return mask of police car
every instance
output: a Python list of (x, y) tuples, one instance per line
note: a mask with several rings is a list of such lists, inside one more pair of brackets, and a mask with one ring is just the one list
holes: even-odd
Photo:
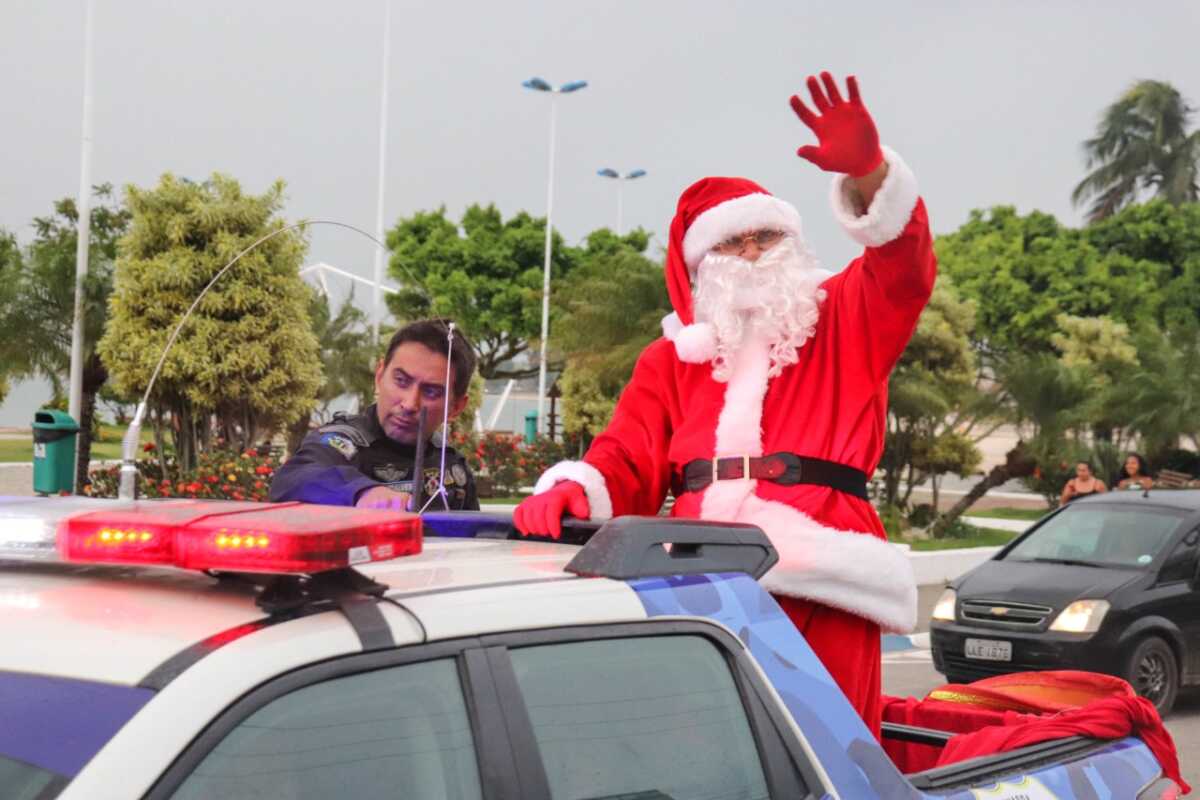
[[(1062, 740), (912, 775), (902, 775), (851, 708), (794, 627), (755, 580), (777, 557), (757, 528), (641, 517), (569, 526), (566, 544), (514, 538), (508, 517), (466, 512), (416, 516), (335, 507), (180, 500), (125, 502), (69, 498), (0, 498), (0, 798), (539, 798), (731, 799), (776, 798), (1172, 797), (1175, 789), (1141, 740)], [(935, 745), (949, 734), (889, 725), (887, 735)]]

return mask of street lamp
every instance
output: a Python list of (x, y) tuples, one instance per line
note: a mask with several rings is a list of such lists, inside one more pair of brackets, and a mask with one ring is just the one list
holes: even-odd
[(552, 212), (556, 135), (556, 95), (570, 93), (583, 89), (588, 85), (586, 81), (579, 80), (568, 82), (556, 88), (540, 77), (533, 77), (521, 83), (523, 87), (536, 91), (548, 93), (550, 97), (550, 122), (549, 161), (545, 236), (540, 357), (538, 387), (538, 403), (537, 410), (539, 431), (543, 425), (545, 417), (546, 381), (546, 354), (548, 338), (550, 277), (552, 238), (551, 216)]
[(616, 231), (618, 236), (623, 235), (622, 216), (622, 205), (623, 185), (625, 181), (632, 180), (645, 176), (648, 173), (643, 169), (636, 169), (627, 173), (623, 176), (615, 170), (608, 168), (604, 168), (597, 171), (598, 176), (614, 179), (618, 181), (617, 204), (617, 224)]

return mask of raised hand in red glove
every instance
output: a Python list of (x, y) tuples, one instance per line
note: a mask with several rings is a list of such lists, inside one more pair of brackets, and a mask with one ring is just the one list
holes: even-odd
[(834, 78), (826, 71), (819, 75), (825, 88), (823, 92), (817, 77), (809, 76), (806, 83), (818, 113), (811, 111), (798, 96), (793, 95), (790, 100), (791, 106), (801, 121), (816, 134), (819, 144), (800, 147), (796, 153), (825, 171), (849, 174), (854, 177), (862, 177), (874, 171), (884, 160), (876, 127), (860, 96), (855, 76), (847, 77), (849, 100), (843, 100)]
[(562, 529), (562, 518), (565, 512), (579, 519), (590, 519), (590, 509), (583, 486), (573, 481), (565, 480), (559, 482), (549, 491), (527, 498), (518, 505), (513, 514), (514, 523), (520, 532), (527, 535), (547, 535), (555, 539), (561, 538)]

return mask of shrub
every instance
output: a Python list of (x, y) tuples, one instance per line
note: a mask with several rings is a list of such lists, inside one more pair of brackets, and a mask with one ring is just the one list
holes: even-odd
[[(137, 461), (139, 496), (149, 498), (174, 497), (255, 501), (266, 501), (271, 480), (280, 461), (268, 446), (241, 451), (224, 448), (213, 449), (200, 454), (195, 470), (180, 472), (174, 454), (166, 453), (164, 460), (168, 470), (164, 476), (159, 458), (151, 457)], [(119, 484), (119, 464), (92, 472), (84, 493), (94, 497), (116, 497)], [(142, 448), (147, 454), (154, 453), (154, 443), (148, 443)]]

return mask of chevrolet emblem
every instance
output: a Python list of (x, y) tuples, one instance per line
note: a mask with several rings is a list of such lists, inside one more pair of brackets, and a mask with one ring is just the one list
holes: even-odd
[(1008, 613), (1009, 609), (1005, 607), (990, 607), (990, 613), (995, 616), (1004, 616)]

